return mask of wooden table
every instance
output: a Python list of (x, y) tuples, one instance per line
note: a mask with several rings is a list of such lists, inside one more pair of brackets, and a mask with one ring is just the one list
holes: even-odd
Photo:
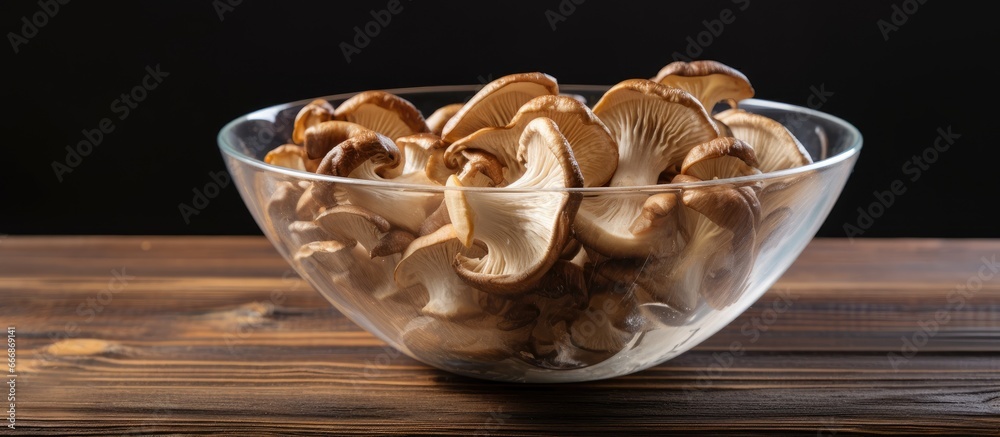
[[(293, 272), (263, 237), (10, 237), (0, 240), (0, 327), (14, 326), (16, 334), (16, 430), (1, 428), (6, 433), (97, 435), (146, 434), (371, 434), (550, 435), (759, 432), (764, 434), (845, 435), (854, 433), (1000, 435), (1000, 274), (996, 271), (1000, 240), (815, 240), (773, 289), (731, 325), (692, 351), (650, 370), (610, 380), (566, 385), (523, 385), (483, 382), (438, 371), (396, 353), (343, 317)], [(729, 361), (723, 353), (737, 339), (748, 351)]]

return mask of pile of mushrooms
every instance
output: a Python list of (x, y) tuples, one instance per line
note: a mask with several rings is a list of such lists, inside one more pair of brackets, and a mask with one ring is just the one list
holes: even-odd
[[(269, 152), (264, 160), (270, 164), (331, 176), (447, 189), (420, 190), (322, 181), (279, 184), (269, 203), (267, 221), (298, 248), (294, 259), (326, 273), (345, 289), (365, 292), (356, 304), (378, 306), (402, 330), (401, 340), (414, 355), (430, 360), (494, 361), (514, 359), (542, 368), (565, 369), (594, 365), (636, 344), (645, 331), (683, 325), (702, 303), (719, 310), (735, 303), (744, 289), (758, 249), (789, 211), (766, 197), (781, 196), (781, 187), (765, 187), (752, 182), (689, 187), (692, 183), (760, 174), (808, 164), (812, 160), (798, 140), (778, 121), (739, 109), (738, 103), (755, 93), (745, 74), (714, 60), (669, 63), (652, 79), (627, 79), (610, 88), (592, 108), (577, 96), (560, 94), (556, 79), (540, 72), (512, 74), (489, 83), (465, 103), (447, 104), (426, 117), (408, 100), (382, 91), (361, 92), (335, 107), (321, 98), (308, 104), (296, 115), (291, 141)], [(574, 190), (587, 187), (646, 188), (606, 194)], [(659, 184), (674, 184), (659, 191), (648, 188)]]

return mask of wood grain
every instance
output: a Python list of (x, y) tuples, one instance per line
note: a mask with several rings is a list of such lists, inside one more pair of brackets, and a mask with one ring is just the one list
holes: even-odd
[[(342, 316), (293, 272), (263, 237), (10, 237), (0, 242), (0, 325), (17, 327), (17, 428), (11, 434), (93, 435), (218, 434), (249, 435), (439, 434), (452, 435), (731, 434), (806, 435), (897, 434), (1000, 435), (1000, 277), (986, 268), (979, 283), (980, 267), (1000, 254), (1000, 240), (815, 240), (774, 288), (741, 317), (694, 350), (655, 368), (629, 376), (589, 383), (524, 385), (483, 382), (438, 371), (395, 352)], [(745, 351), (737, 356), (728, 352), (737, 342)]]

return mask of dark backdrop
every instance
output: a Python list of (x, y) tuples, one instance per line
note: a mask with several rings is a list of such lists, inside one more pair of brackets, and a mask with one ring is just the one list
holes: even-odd
[[(451, 3), (401, 0), (399, 12), (347, 61), (341, 43), (354, 44), (355, 26), (363, 28), (388, 2), (295, 2), (222, 0), (197, 2), (4, 1), (0, 29), (8, 34), (3, 53), (4, 148), (0, 234), (256, 234), (260, 233), (232, 184), (187, 224), (177, 205), (192, 202), (193, 190), (211, 182), (210, 173), (225, 169), (214, 138), (223, 123), (256, 108), (310, 97), (370, 89), (449, 84), (474, 84), (514, 72), (544, 71), (564, 83), (612, 84), (628, 77), (651, 77), (677, 54), (720, 60), (748, 74), (760, 98), (804, 105), (818, 89), (825, 93), (820, 109), (857, 124), (866, 144), (853, 175), (819, 236), (845, 236), (844, 224), (858, 222), (858, 208), (868, 209), (896, 179), (906, 188), (866, 228), (863, 237), (1000, 237), (995, 219), (985, 206), (996, 202), (998, 147), (987, 128), (996, 125), (996, 8), (990, 3), (961, 3), (936, 0), (821, 2), (745, 0), (669, 2), (570, 1)], [(159, 79), (148, 78), (142, 102), (116, 101), (159, 67)], [(99, 144), (84, 158), (67, 157), (66, 148), (88, 138)], [(957, 138), (947, 152), (932, 151), (939, 131), (950, 129)], [(919, 164), (913, 158), (925, 154), (934, 162)], [(104, 118), (107, 133), (95, 136)]]

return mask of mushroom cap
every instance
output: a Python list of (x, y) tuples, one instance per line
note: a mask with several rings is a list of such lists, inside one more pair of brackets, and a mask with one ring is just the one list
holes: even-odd
[(697, 145), (718, 137), (718, 131), (708, 114), (697, 100), (685, 91), (642, 79), (631, 79), (622, 82), (609, 89), (594, 107), (593, 112), (608, 128), (619, 147), (619, 164), (609, 184), (616, 187), (655, 184), (660, 173), (667, 169), (680, 164), (690, 149)]
[(317, 124), (334, 119), (335, 110), (331, 104), (324, 99), (316, 99), (303, 107), (296, 115), (293, 126), (292, 141), (296, 144), (302, 145), (305, 140), (305, 131), (309, 128)]
[(744, 141), (733, 137), (720, 137), (694, 147), (690, 150), (681, 165), (681, 174), (690, 175), (702, 180), (710, 180), (723, 179), (760, 174), (760, 171), (755, 168), (758, 164), (754, 149)]
[(430, 132), (441, 137), (445, 124), (465, 105), (462, 103), (453, 103), (441, 107), (435, 110), (431, 115), (426, 118), (426, 123)]
[(296, 170), (305, 171), (314, 171), (315, 167), (311, 170), (308, 169), (307, 158), (304, 147), (293, 144), (284, 144), (268, 152), (264, 159), (266, 163)]
[(353, 205), (337, 205), (322, 213), (313, 221), (328, 234), (330, 239), (349, 245), (359, 244), (371, 254), (391, 227), (390, 223), (380, 216), (366, 209)]
[(303, 140), (308, 159), (323, 159), (335, 147), (348, 140), (353, 140), (355, 144), (364, 144), (378, 138), (375, 132), (359, 124), (342, 121), (333, 120), (316, 124), (305, 131)]
[(446, 143), (450, 144), (482, 128), (506, 126), (521, 106), (533, 98), (543, 95), (558, 95), (558, 87), (556, 79), (546, 74), (538, 72), (530, 72), (507, 75), (492, 81), (479, 90), (456, 114), (449, 119), (442, 130), (442, 137)]
[(351, 254), (356, 244), (348, 244), (338, 241), (331, 240), (329, 241), (316, 241), (308, 243), (300, 247), (293, 256), (294, 260), (299, 263), (334, 275), (346, 272), (355, 266), (356, 262), (356, 258)]
[[(549, 268), (555, 263), (571, 232), (571, 226), (582, 197), (580, 193), (557, 190), (561, 188), (581, 187), (583, 183), (579, 168), (575, 165), (571, 148), (552, 120), (542, 117), (531, 121), (520, 138), (518, 156), (525, 164), (525, 174), (501, 190), (486, 192), (471, 190), (450, 189), (445, 192), (445, 199), (452, 223), (460, 240), (468, 246), (473, 239), (483, 241), (489, 252), (481, 258), (470, 258), (459, 255), (456, 260), (456, 272), (469, 284), (483, 291), (501, 294), (513, 294), (526, 292), (536, 285)], [(461, 186), (456, 176), (449, 179), (449, 186)]]
[(780, 123), (765, 116), (736, 109), (731, 109), (718, 113), (716, 117), (728, 126), (733, 136), (747, 142), (755, 151), (759, 161), (758, 168), (765, 173), (812, 164), (812, 158), (796, 137), (785, 127)]
[(445, 225), (434, 232), (414, 239), (403, 254), (394, 271), (394, 279), (400, 288), (423, 287), (430, 299), (420, 312), (424, 315), (447, 320), (456, 320), (479, 315), (483, 312), (478, 303), (478, 291), (468, 285), (459, 278), (452, 267), (456, 255), (481, 256), (485, 254), (485, 248), (477, 245), (467, 248), (456, 238), (453, 228), (449, 225)]
[(425, 121), (421, 113), (411, 102), (396, 95), (382, 91), (364, 91), (346, 100), (336, 108), (335, 114), (338, 119), (359, 124), (394, 140), (399, 137), (429, 131)]
[(709, 113), (713, 112), (714, 107), (721, 101), (727, 101), (734, 109), (739, 101), (753, 97), (755, 92), (746, 76), (741, 72), (731, 67), (719, 62), (711, 60), (698, 60), (693, 62), (676, 61), (664, 66), (652, 80), (665, 85), (681, 88), (695, 96)]
[(530, 121), (539, 117), (546, 117), (554, 121), (571, 145), (574, 155), (584, 177), (584, 186), (600, 186), (606, 183), (615, 171), (618, 160), (618, 147), (605, 125), (588, 107), (572, 97), (560, 95), (543, 95), (532, 99), (521, 106), (509, 124), (503, 127), (481, 129), (453, 143), (448, 147), (444, 157), (447, 162), (455, 162), (457, 153), (469, 149), (479, 149), (491, 153), (504, 165), (505, 180), (510, 181), (517, 179), (524, 167), (515, 159), (519, 137)]
[[(395, 175), (400, 182), (412, 182), (419, 180), (428, 185), (437, 185), (428, 179), (424, 171), (416, 171), (405, 178), (400, 169), (405, 167), (405, 155), (392, 140), (371, 130), (363, 129), (330, 149), (317, 168), (317, 173), (369, 180), (386, 180)], [(412, 234), (417, 234), (424, 221), (440, 204), (443, 197), (441, 193), (428, 191), (410, 191), (388, 188), (316, 182), (326, 190), (324, 197), (337, 199), (337, 203), (349, 203), (371, 211), (378, 216), (384, 217), (394, 225)], [(326, 131), (327, 126), (336, 134), (342, 131), (343, 122), (332, 121), (321, 124), (307, 131), (307, 145), (312, 143), (313, 137), (320, 138)], [(411, 161), (419, 162), (426, 151), (419, 140), (405, 140), (405, 145)]]

